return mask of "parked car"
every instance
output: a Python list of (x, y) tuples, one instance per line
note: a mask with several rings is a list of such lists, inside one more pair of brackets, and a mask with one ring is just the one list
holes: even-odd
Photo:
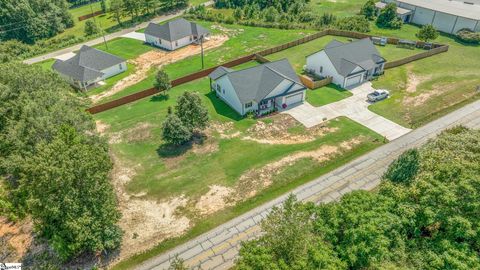
[(367, 97), (368, 101), (372, 102), (376, 102), (387, 98), (389, 95), (389, 91), (384, 89), (379, 89), (367, 95)]

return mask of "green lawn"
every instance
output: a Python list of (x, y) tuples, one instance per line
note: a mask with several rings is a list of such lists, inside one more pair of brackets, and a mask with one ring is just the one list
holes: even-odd
[(316, 107), (322, 106), (327, 104), (341, 100), (350, 96), (352, 96), (351, 92), (332, 84), (326, 86), (313, 90), (307, 90), (307, 94), (306, 99), (310, 104)]
[[(233, 123), (232, 128), (227, 134), (239, 133), (248, 135), (249, 129), (257, 120), (239, 117), (233, 110), (209, 91), (208, 80), (205, 78), (170, 89), (168, 100), (161, 96), (148, 98), (95, 115), (94, 118), (110, 125), (108, 135), (121, 134), (120, 141), (111, 144), (111, 151), (126, 164), (135, 166), (136, 175), (127, 186), (127, 191), (132, 194), (144, 193), (147, 199), (161, 200), (184, 194), (190, 200), (194, 201), (207, 192), (210, 185), (220, 185), (233, 188), (237, 191), (241, 192), (240, 177), (250, 169), (262, 167), (272, 162), (300, 151), (314, 151), (326, 145), (338, 146), (342, 142), (361, 136), (363, 142), (350, 149), (344, 149), (328, 161), (320, 163), (308, 158), (298, 160), (294, 166), (285, 167), (275, 178), (275, 182), (266, 189), (261, 189), (257, 195), (232, 207), (206, 217), (200, 217), (191, 211), (194, 204), (189, 204), (188, 208), (180, 213), (188, 216), (195, 225), (184, 236), (166, 241), (147, 253), (132, 258), (118, 265), (115, 269), (126, 269), (139, 261), (155, 255), (180, 242), (187, 240), (286, 192), (327, 172), (382, 144), (382, 137), (366, 128), (346, 118), (340, 118), (329, 122), (327, 126), (335, 130), (328, 134), (316, 136), (314, 140), (303, 143), (289, 144), (266, 144), (244, 139), (240, 137), (225, 138), (216, 132), (210, 133), (205, 143), (216, 145), (218, 150), (208, 153), (192, 151), (189, 147), (174, 151), (162, 145), (161, 132), (161, 124), (167, 114), (168, 107), (174, 105), (179, 95), (186, 91), (198, 91), (201, 95), (202, 101), (207, 107), (212, 121), (219, 124)], [(140, 140), (128, 139), (129, 134), (137, 125), (148, 123), (150, 136)], [(306, 134), (310, 132), (294, 120), (295, 124), (287, 131), (291, 134)], [(269, 123), (280, 121), (273, 117), (260, 120)], [(172, 167), (169, 158), (174, 158), (176, 165)]]
[[(117, 38), (107, 42), (107, 47), (103, 42), (93, 47), (107, 52), (126, 59), (133, 59), (137, 57), (142, 54), (154, 49), (154, 47), (147, 45), (142, 41), (130, 38)], [(108, 45), (108, 50), (107, 48)]]
[(46, 70), (51, 70), (51, 68), (53, 64), (55, 61), (55, 59), (50, 59), (34, 64), (37, 66), (39, 66)]
[(366, 1), (364, 0), (313, 0), (309, 3), (314, 12), (319, 14), (330, 13), (335, 15), (339, 17), (346, 17), (358, 14), (361, 8)]
[[(331, 41), (335, 39), (342, 42), (348, 42), (349, 39), (344, 37), (330, 36), (325, 36), (306, 43), (266, 56), (266, 58), (273, 61), (274, 60), (285, 58), (289, 59), (295, 70), (299, 73), (301, 73), (304, 65), (306, 64), (306, 56), (312, 54), (321, 50)], [(392, 61), (396, 60), (419, 53), (425, 51), (420, 49), (414, 49), (414, 50), (398, 48), (393, 45), (388, 45), (386, 46), (377, 46), (377, 48), (383, 57), (387, 59), (387, 61)]]
[[(309, 34), (314, 33), (314, 31), (305, 31), (272, 29), (234, 25), (220, 25), (216, 23), (206, 22), (197, 22), (211, 30), (213, 34), (226, 34), (230, 38), (221, 46), (206, 51), (204, 60), (206, 68), (218, 65), (229, 61), (250, 53), (285, 43), (302, 37)], [(201, 56), (198, 54), (167, 65), (163, 67), (172, 80), (201, 70)], [(100, 101), (104, 102), (122, 97), (152, 87), (154, 79), (154, 70), (152, 70), (148, 78), (137, 84), (127, 88), (122, 91)]]
[[(391, 93), (391, 98), (370, 106), (369, 109), (389, 119), (407, 127), (418, 127), (467, 103), (480, 98), (480, 94), (476, 89), (480, 84), (480, 77), (478, 72), (480, 68), (480, 46), (466, 46), (457, 42), (450, 35), (441, 35), (435, 42), (447, 44), (451, 47), (448, 52), (414, 62), (403, 66), (388, 70), (378, 80), (373, 82), (374, 87), (381, 88), (387, 88)], [(372, 34), (391, 36), (407, 39), (416, 39), (415, 35), (420, 28), (410, 25), (404, 25), (401, 30), (392, 30), (380, 29), (375, 26), (372, 27)], [(416, 81), (416, 87), (411, 86)]]

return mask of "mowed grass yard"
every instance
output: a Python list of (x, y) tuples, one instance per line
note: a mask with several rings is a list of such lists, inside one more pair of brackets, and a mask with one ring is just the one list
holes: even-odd
[[(126, 186), (128, 194), (144, 194), (143, 198), (160, 201), (183, 195), (190, 199), (187, 207), (179, 212), (191, 219), (193, 226), (186, 234), (179, 238), (168, 240), (146, 253), (134, 257), (120, 264), (117, 269), (125, 269), (172, 246), (210, 229), (301, 184), (309, 181), (383, 144), (382, 136), (346, 118), (341, 118), (328, 122), (325, 134), (314, 134), (296, 121), (285, 131), (288, 136), (313, 136), (312, 140), (301, 143), (296, 142), (289, 144), (262, 143), (248, 139), (244, 136), (255, 136), (250, 129), (262, 121), (265, 125), (279, 123), (285, 114), (259, 120), (242, 118), (209, 90), (209, 80), (204, 78), (171, 89), (167, 98), (159, 95), (94, 115), (95, 119), (109, 126), (106, 135), (116, 140), (110, 142), (112, 153), (121, 161), (122, 167), (129, 167), (135, 170), (135, 175)], [(194, 91), (199, 93), (203, 102), (208, 108), (212, 126), (206, 131), (207, 137), (202, 144), (174, 149), (164, 146), (161, 137), (161, 125), (167, 114), (168, 106), (174, 107), (177, 98), (185, 91)], [(245, 193), (256, 185), (240, 181), (249, 171), (262, 168), (295, 153), (315, 151), (324, 147), (338, 147), (339, 151), (322, 162), (317, 161), (312, 158), (300, 158), (290, 165), (281, 167), (278, 171), (272, 172), (274, 181), (267, 187), (258, 189), (256, 195), (249, 198)], [(234, 189), (243, 200), (232, 206), (207, 216), (200, 216), (195, 209), (195, 201), (207, 193), (212, 185), (219, 185)], [(353, 139), (359, 140), (358, 144), (343, 149), (340, 145)], [(248, 62), (245, 67), (253, 66), (256, 62)]]
[[(306, 43), (269, 55), (265, 57), (271, 61), (278, 60), (283, 58), (287, 58), (298, 73), (302, 73), (304, 64), (306, 66), (306, 57), (314, 53), (322, 50), (327, 44), (333, 40), (337, 40), (343, 42), (349, 42), (349, 38), (334, 36), (325, 36)], [(393, 61), (425, 51), (420, 49), (409, 49), (399, 48), (393, 45), (388, 45), (384, 46), (376, 46), (382, 56), (388, 61)]]
[[(427, 123), (474, 100), (480, 99), (480, 93), (477, 89), (480, 85), (480, 46), (472, 46), (459, 43), (451, 35), (441, 35), (435, 42), (449, 45), (448, 52), (410, 63), (406, 65), (387, 70), (378, 80), (373, 82), (375, 88), (387, 88), (391, 93), (391, 98), (370, 106), (370, 110), (406, 127), (417, 127)], [(419, 28), (411, 25), (405, 25), (399, 30), (392, 30), (380, 29), (374, 26), (371, 33), (386, 36), (393, 36), (401, 38), (414, 40)]]
[[(228, 35), (229, 39), (221, 46), (205, 51), (204, 59), (205, 63), (205, 68), (212, 67), (251, 53), (295, 40), (315, 32), (312, 30), (299, 31), (295, 30), (289, 30), (271, 29), (234, 25), (226, 25), (215, 23), (199, 21), (198, 23), (210, 30), (213, 35), (218, 34)], [(197, 54), (166, 65), (162, 67), (172, 79), (178, 78), (201, 70), (201, 55)], [(108, 42), (109, 52), (118, 56), (128, 57), (129, 52), (139, 52), (157, 49), (144, 44), (139, 41), (129, 41), (132, 39), (123, 38)], [(154, 81), (155, 69), (152, 69), (146, 79), (98, 102), (100, 103), (112, 100), (140, 91), (151, 88)], [(105, 46), (99, 43), (98, 48), (104, 50)], [(87, 94), (97, 94), (98, 90)], [(133, 57), (140, 54), (134, 53)]]

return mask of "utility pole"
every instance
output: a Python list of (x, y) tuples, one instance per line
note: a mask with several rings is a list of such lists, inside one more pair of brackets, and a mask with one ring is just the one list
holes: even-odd
[(204, 69), (204, 56), (203, 41), (204, 37), (203, 34), (200, 38), (201, 51), (201, 55), (202, 69)]
[[(100, 31), (101, 31), (105, 46), (107, 51), (109, 50), (108, 47), (106, 40), (105, 33), (102, 28), (101, 24), (99, 21), (99, 25)], [(93, 19), (93, 23), (94, 22), (96, 26), (97, 24), (94, 14), (92, 4), (93, 3), (92, 0), (90, 0), (90, 3), (91, 15)]]

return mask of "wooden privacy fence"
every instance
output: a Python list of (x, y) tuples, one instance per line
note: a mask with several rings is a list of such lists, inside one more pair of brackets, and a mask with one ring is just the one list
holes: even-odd
[(447, 45), (443, 45), (443, 46), (432, 49), (421, 53), (404, 58), (399, 60), (388, 62), (385, 64), (384, 69), (390, 69), (396, 67), (415, 61), (435, 55), (440, 53), (447, 52), (449, 48)]
[(99, 11), (97, 11), (92, 14), (93, 13), (91, 13), (81, 16), (78, 17), (78, 20), (81, 21), (97, 16), (103, 14), (103, 11), (101, 10)]
[(325, 86), (331, 83), (332, 83), (333, 78), (332, 77), (328, 77), (324, 79), (315, 81), (313, 80), (309, 77), (304, 75), (300, 75), (299, 77), (302, 83), (308, 88), (312, 90), (315, 89)]
[[(99, 113), (134, 101), (153, 95), (160, 93), (156, 88), (150, 88), (121, 98), (98, 105), (92, 107), (86, 110), (92, 114)], [(172, 87), (180, 85), (206, 76), (215, 70), (218, 66), (210, 68), (191, 74), (185, 76), (171, 81)], [(250, 61), (254, 59), (255, 55), (251, 54), (234, 60), (221, 65), (227, 67), (233, 67)]]
[[(328, 29), (316, 33), (282, 45), (271, 48), (252, 54), (247, 55), (223, 64), (210, 68), (199, 71), (171, 81), (172, 86), (177, 86), (206, 76), (220, 66), (233, 67), (247, 62), (253, 60), (257, 60), (260, 62), (265, 62), (270, 61), (263, 57), (292, 47), (294, 47), (327, 35), (339, 36), (359, 39), (373, 37), (375, 36), (362, 33), (338, 30)], [(160, 93), (154, 88), (150, 88), (112, 101), (89, 108), (87, 111), (94, 114), (108, 110), (158, 93)], [(408, 57), (395, 61), (385, 63), (385, 69), (396, 67), (402, 65), (421, 59), (425, 58), (448, 51), (448, 45), (437, 44), (433, 44), (433, 49)], [(311, 89), (319, 88), (332, 82), (330, 77), (323, 80), (314, 82), (311, 79), (301, 78), (305, 76), (300, 77), (304, 85)], [(397, 45), (400, 39), (394, 38), (387, 38), (387, 43)], [(416, 41), (416, 45), (422, 47), (425, 43), (420, 41)]]

